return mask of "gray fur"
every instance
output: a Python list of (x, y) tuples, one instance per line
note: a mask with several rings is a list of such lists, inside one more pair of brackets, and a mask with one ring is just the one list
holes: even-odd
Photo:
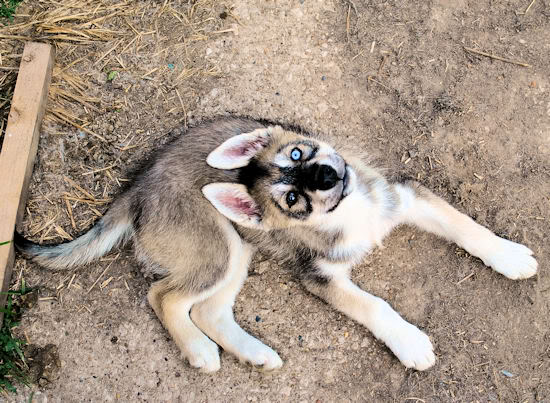
[(129, 198), (126, 193), (120, 197), (103, 217), (86, 233), (70, 242), (51, 246), (34, 244), (30, 242), (15, 243), (17, 247), (25, 256), (34, 260), (43, 266), (54, 269), (65, 269), (89, 263), (107, 253), (114, 247), (120, 244), (124, 244), (133, 237), (133, 224), (129, 209)]
[[(249, 335), (235, 323), (231, 308), (246, 276), (252, 253), (260, 250), (292, 268), (308, 289), (367, 327), (392, 350), (405, 366), (423, 370), (435, 364), (433, 348), (426, 334), (402, 319), (387, 303), (357, 288), (349, 279), (351, 267), (378, 244), (393, 227), (402, 223), (412, 224), (456, 242), (509, 278), (526, 278), (536, 273), (537, 264), (528, 248), (499, 238), (415, 183), (390, 184), (364, 160), (364, 154), (298, 131), (240, 118), (224, 118), (195, 127), (161, 149), (136, 179), (132, 187), (117, 199), (102, 219), (85, 234), (69, 243), (53, 246), (38, 246), (16, 237), (16, 246), (28, 257), (47, 267), (66, 268), (89, 262), (105, 254), (116, 245), (132, 239), (136, 256), (147, 276), (162, 277), (149, 290), (148, 299), (153, 309), (191, 364), (205, 371), (216, 371), (220, 364), (217, 344), (241, 359), (268, 370), (282, 366), (281, 358), (271, 349)], [(291, 157), (298, 146), (300, 158)]]
[[(87, 263), (104, 255), (116, 245), (132, 239), (136, 257), (141, 264), (144, 275), (156, 278), (165, 277), (165, 283), (189, 293), (198, 293), (212, 286), (223, 277), (229, 254), (226, 241), (217, 221), (219, 214), (202, 195), (201, 189), (204, 185), (215, 182), (239, 182), (239, 170), (221, 170), (210, 167), (205, 161), (209, 153), (228, 138), (263, 127), (261, 123), (246, 119), (227, 118), (203, 124), (190, 130), (162, 148), (153, 158), (148, 169), (140, 173), (132, 187), (116, 201), (101, 220), (85, 234), (71, 242), (54, 246), (18, 246), (25, 254), (44, 266), (60, 269)], [(292, 266), (296, 261), (288, 256), (296, 256), (300, 248), (302, 256), (322, 256), (339, 237), (338, 231), (327, 232), (298, 226), (293, 228), (283, 228), (269, 233), (239, 228), (244, 240)], [(248, 189), (261, 200), (266, 184), (259, 180), (254, 189)], [(267, 181), (277, 182), (281, 178), (270, 176)], [(341, 158), (336, 161), (342, 171)], [(277, 169), (273, 175), (283, 175)], [(313, 140), (305, 143), (316, 144)], [(311, 252), (303, 252), (304, 247)]]

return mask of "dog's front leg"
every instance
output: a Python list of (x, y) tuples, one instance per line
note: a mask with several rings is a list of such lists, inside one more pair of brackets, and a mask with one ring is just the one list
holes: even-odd
[(418, 183), (411, 181), (406, 183), (393, 185), (399, 199), (398, 210), (398, 223), (412, 224), (422, 229), (436, 234), (456, 243), (471, 254), (478, 257), (489, 267), (511, 279), (523, 279), (535, 275), (537, 271), (537, 262), (532, 256), (532, 251), (525, 246), (499, 237), (486, 228), (478, 224), (469, 217), (461, 213)]
[(362, 290), (349, 279), (349, 269), (342, 264), (319, 261), (315, 263), (317, 271), (312, 275), (308, 272), (302, 279), (303, 284), (309, 291), (323, 299), (345, 314), (362, 324), (372, 332), (374, 336), (386, 344), (399, 360), (408, 368), (413, 368), (417, 370), (426, 370), (435, 363), (435, 356), (433, 352), (433, 348), (428, 336), (413, 325), (404, 320), (387, 302)]

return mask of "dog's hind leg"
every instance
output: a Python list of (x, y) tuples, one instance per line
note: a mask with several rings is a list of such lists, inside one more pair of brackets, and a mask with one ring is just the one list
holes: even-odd
[(235, 299), (247, 276), (249, 263), (253, 252), (252, 248), (238, 240), (242, 247), (232, 248), (231, 267), (228, 273), (230, 277), (224, 287), (205, 300), (192, 306), (191, 318), (198, 327), (225, 350), (233, 354), (242, 362), (247, 362), (262, 370), (273, 370), (282, 366), (283, 362), (275, 351), (244, 331), (235, 321), (233, 313), (233, 307)]
[(191, 366), (198, 368), (204, 372), (212, 372), (217, 371), (220, 367), (220, 362), (218, 346), (203, 333), (195, 325), (191, 320), (189, 314), (191, 307), (200, 300), (204, 299), (207, 295), (190, 296), (181, 294), (179, 290), (170, 289), (166, 282), (160, 281), (152, 286), (148, 294), (148, 299), (151, 306), (182, 352), (189, 362)]
[(532, 256), (532, 251), (525, 246), (499, 237), (486, 228), (478, 224), (469, 217), (461, 213), (418, 183), (412, 181), (402, 184), (395, 184), (394, 188), (399, 200), (397, 208), (397, 224), (402, 223), (414, 225), (422, 229), (436, 234), (456, 243), (471, 254), (480, 258), (486, 265), (491, 267), (496, 271), (511, 279), (523, 279), (535, 275), (537, 271), (537, 262)]

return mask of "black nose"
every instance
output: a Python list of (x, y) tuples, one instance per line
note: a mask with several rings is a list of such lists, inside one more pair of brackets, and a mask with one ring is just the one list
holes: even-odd
[(313, 175), (313, 190), (328, 190), (334, 187), (338, 181), (338, 177), (337, 173), (331, 166), (325, 165), (315, 165)]

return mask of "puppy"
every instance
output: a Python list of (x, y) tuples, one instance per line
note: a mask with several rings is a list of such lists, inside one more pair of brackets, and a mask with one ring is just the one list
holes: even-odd
[(117, 198), (104, 216), (85, 234), (70, 242), (52, 246), (37, 245), (15, 234), (16, 247), (27, 257), (46, 267), (60, 269), (85, 264), (106, 254), (116, 245), (132, 241), (136, 257), (145, 271), (158, 277), (148, 293), (149, 303), (191, 365), (206, 372), (220, 369), (219, 345), (242, 361), (269, 371), (284, 364), (276, 352), (243, 330), (234, 320), (233, 307), (236, 296), (244, 283), (252, 256), (258, 250), (269, 254), (283, 264), (291, 267), (306, 289), (365, 326), (377, 338), (386, 344), (405, 367), (423, 371), (436, 363), (432, 345), (426, 334), (406, 321), (383, 300), (357, 287), (350, 279), (351, 268), (382, 241), (393, 228), (401, 224), (413, 225), (454, 242), (509, 279), (523, 279), (536, 275), (537, 263), (528, 247), (500, 238), (458, 211), (416, 182), (390, 183), (367, 163), (365, 154), (338, 144), (338, 139), (331, 140), (272, 124), (237, 118), (224, 118), (195, 127), (163, 148), (152, 160), (148, 169), (140, 173), (132, 187)]

